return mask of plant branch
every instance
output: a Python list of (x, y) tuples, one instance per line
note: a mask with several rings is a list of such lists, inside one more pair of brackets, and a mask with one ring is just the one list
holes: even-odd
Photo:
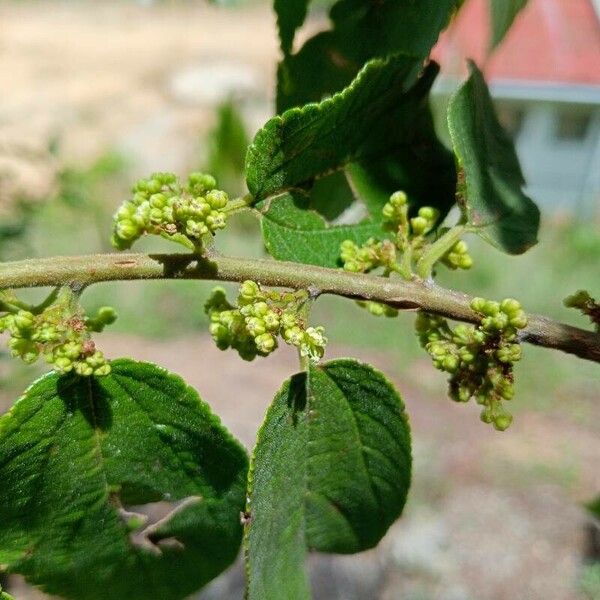
[[(191, 279), (240, 282), (249, 278), (264, 285), (313, 290), (313, 294), (332, 294), (354, 299), (379, 301), (402, 310), (420, 309), (460, 321), (478, 323), (480, 318), (469, 307), (471, 297), (459, 292), (439, 287), (434, 283), (416, 279), (409, 281), (376, 277), (309, 265), (264, 259), (252, 259), (217, 256), (201, 257), (188, 254), (161, 254), (151, 255), (131, 253), (127, 254), (107, 254), (46, 258), (0, 263), (0, 289), (65, 285), (75, 283), (83, 286), (106, 281), (168, 279)], [(600, 334), (556, 322), (543, 316), (528, 314), (529, 324), (521, 333), (523, 341), (573, 354), (581, 358), (600, 363)]]

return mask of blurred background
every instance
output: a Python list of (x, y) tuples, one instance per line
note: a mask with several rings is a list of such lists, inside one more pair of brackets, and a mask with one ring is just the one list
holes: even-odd
[[(242, 169), (245, 149), (254, 132), (272, 115), (275, 67), (279, 52), (274, 15), (267, 0), (209, 3), (202, 0), (141, 1), (125, 0), (0, 0), (0, 260), (110, 250), (111, 215), (136, 179), (155, 170), (170, 170), (182, 175), (201, 168), (212, 172), (231, 194), (244, 193)], [(393, 321), (372, 317), (351, 302), (322, 297), (313, 313), (313, 322), (325, 325), (331, 343), (327, 357), (356, 356), (376, 365), (398, 384), (412, 421), (415, 466), (413, 486), (403, 518), (394, 525), (378, 549), (352, 557), (315, 557), (311, 566), (316, 600), (600, 600), (600, 557), (594, 555), (594, 527), (583, 506), (600, 492), (600, 369), (575, 358), (528, 346), (517, 370), (514, 426), (502, 435), (479, 421), (477, 406), (453, 404), (445, 395), (445, 380), (419, 348), (412, 327), (413, 315), (406, 314)], [(515, 296), (528, 310), (587, 327), (577, 313), (562, 307), (562, 298), (582, 287), (600, 297), (600, 3), (589, 0), (531, 0), (496, 53), (487, 58), (487, 1), (467, 0), (462, 13), (441, 39), (433, 54), (444, 66), (433, 98), (440, 132), (444, 136), (444, 104), (464, 73), (464, 56), (474, 57), (486, 69), (502, 120), (515, 139), (532, 195), (543, 211), (540, 243), (523, 257), (507, 257), (470, 239), (476, 266), (468, 273), (440, 273), (441, 284), (490, 298)], [(97, 339), (106, 354), (155, 361), (185, 377), (248, 447), (277, 388), (297, 367), (297, 357), (285, 348), (269, 358), (245, 364), (235, 353), (220, 353), (207, 335), (203, 304), (211, 284), (181, 281), (97, 285), (86, 292), (83, 303), (91, 310), (108, 303), (118, 308), (119, 321)], [(264, 255), (256, 219), (242, 214), (217, 239), (218, 249), (227, 254)], [(4, 344), (0, 356), (0, 412), (4, 412), (43, 367), (28, 367), (8, 359)], [(242, 572), (239, 564), (196, 597), (205, 600), (242, 599)], [(315, 1), (297, 44), (326, 25), (328, 2)], [(48, 598), (13, 576), (3, 582), (18, 600)], [(139, 250), (168, 251), (168, 242), (153, 240), (140, 244)]]

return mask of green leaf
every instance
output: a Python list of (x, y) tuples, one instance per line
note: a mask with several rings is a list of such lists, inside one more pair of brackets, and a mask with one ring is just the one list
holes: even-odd
[(314, 183), (310, 191), (310, 200), (309, 204), (310, 208), (316, 211), (321, 215), (329, 222), (339, 218), (348, 208), (354, 204), (356, 200), (353, 191), (350, 186), (344, 171), (337, 171), (329, 175), (318, 179)]
[(283, 52), (287, 55), (291, 51), (296, 31), (304, 22), (306, 18), (310, 0), (274, 0), (274, 9), (277, 15), (277, 21), (281, 46)]
[(527, 5), (528, 0), (489, 0), (489, 4), (491, 23), (491, 32), (490, 49), (493, 50), (501, 43), (514, 21), (519, 12)]
[[(419, 62), (428, 55), (442, 30), (462, 3), (458, 0), (383, 0), (376, 2), (361, 0), (339, 0), (331, 9), (332, 28), (309, 39), (297, 54), (285, 56), (278, 69), (277, 109), (279, 113), (291, 107), (319, 101), (349, 85), (365, 62), (374, 58), (384, 58), (398, 52), (419, 57)], [(428, 91), (438, 69), (430, 65), (422, 81), (412, 93), (412, 99), (404, 98), (394, 116), (389, 112), (378, 135), (382, 143), (378, 151), (356, 163), (346, 163), (346, 170), (353, 189), (365, 203), (373, 219), (380, 220), (382, 207), (392, 193), (400, 189), (406, 191), (412, 206), (434, 205), (444, 214), (455, 202), (456, 174), (453, 157), (436, 137), (428, 105)], [(317, 181), (328, 182), (330, 195), (337, 198), (348, 196), (349, 189), (344, 180), (331, 181), (326, 177)], [(319, 207), (311, 203), (324, 216), (329, 216), (322, 201)]]
[(2, 590), (2, 588), (0, 585), (0, 600), (14, 600), (14, 598), (10, 595)]
[(263, 238), (267, 250), (275, 259), (334, 268), (340, 266), (340, 246), (343, 241), (349, 239), (360, 245), (364, 244), (371, 236), (380, 239), (387, 236), (379, 224), (369, 221), (351, 225), (329, 226), (321, 216), (313, 210), (309, 210), (309, 198), (306, 193), (296, 191), (272, 199), (261, 206), (264, 211), (261, 223)]
[(489, 91), (482, 74), (474, 63), (470, 61), (470, 77), (451, 98), (448, 109), (448, 121), (450, 133), (459, 165), (463, 169), (465, 182), (462, 190), (468, 221), (484, 239), (508, 253), (516, 255), (525, 251), (536, 243), (540, 216), (537, 206), (522, 190), (525, 182), (513, 143), (498, 121)]
[(247, 183), (250, 191), (258, 200), (300, 185), (309, 184), (315, 178), (341, 168), (350, 162), (381, 153), (395, 141), (390, 134), (390, 120), (400, 114), (408, 91), (417, 81), (421, 66), (414, 58), (397, 56), (384, 60), (375, 60), (367, 64), (350, 86), (341, 92), (317, 104), (309, 104), (300, 109), (292, 109), (269, 120), (257, 134), (249, 149), (246, 163)]
[(364, 159), (347, 167), (347, 174), (356, 193), (365, 204), (372, 218), (379, 221), (382, 217), (381, 212), (383, 206), (394, 192), (401, 190), (406, 193), (413, 211), (422, 206), (435, 206), (443, 217), (455, 203), (456, 179), (456, 168), (453, 154), (447, 150), (437, 137), (428, 100), (428, 93), (438, 72), (438, 65), (431, 64), (418, 83), (405, 98), (402, 117), (393, 122), (395, 129), (390, 126), (389, 131), (395, 141), (394, 145), (382, 156)]
[(249, 600), (304, 600), (309, 598), (309, 587), (303, 566), (307, 550), (342, 553), (358, 552), (375, 546), (402, 511), (410, 484), (411, 468), (410, 432), (402, 401), (388, 380), (370, 366), (348, 359), (333, 361), (294, 376), (285, 383), (274, 399), (259, 433), (250, 471), (245, 540)]
[(249, 142), (248, 136), (242, 116), (236, 103), (231, 99), (221, 103), (217, 109), (217, 122), (214, 128), (209, 134), (207, 141), (209, 150), (205, 171), (212, 174), (219, 183), (220, 188), (239, 195), (243, 194), (245, 189), (244, 182), (245, 157)]
[(332, 8), (330, 14), (332, 28), (316, 35), (308, 40), (297, 54), (285, 56), (279, 67), (278, 74), (277, 109), (279, 113), (291, 107), (319, 101), (325, 96), (338, 91), (347, 86), (366, 62), (375, 58), (384, 58), (394, 54), (406, 54), (425, 58), (437, 40), (441, 30), (445, 28), (460, 3), (454, 0), (380, 0), (376, 2), (364, 0), (339, 0)]
[(600, 521), (600, 496), (598, 496), (595, 500), (586, 505), (586, 507), (590, 513), (591, 514), (597, 519)]
[(235, 559), (242, 534), (238, 516), (244, 504), (247, 460), (246, 453), (193, 391), (179, 378), (154, 365), (122, 359), (112, 362), (112, 374), (95, 379), (49, 374), (37, 381), (0, 421), (0, 562), (50, 593), (82, 600), (103, 600), (109, 598), (177, 600), (183, 598), (215, 577)]

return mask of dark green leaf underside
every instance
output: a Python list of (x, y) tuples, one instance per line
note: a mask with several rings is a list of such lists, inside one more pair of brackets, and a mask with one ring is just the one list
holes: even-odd
[(291, 50), (295, 35), (296, 30), (303, 24), (307, 14), (308, 6), (311, 0), (274, 0), (274, 9), (277, 15), (277, 21), (281, 46), (283, 53), (288, 54)]
[(371, 237), (381, 239), (387, 235), (378, 223), (367, 221), (361, 223), (336, 226), (330, 225), (315, 211), (308, 209), (308, 199), (304, 193), (296, 192), (293, 194), (287, 193), (272, 199), (261, 220), (261, 225), (265, 246), (270, 255), (276, 259), (333, 268), (340, 266), (340, 246), (343, 241), (349, 239), (360, 245), (364, 244)]
[(308, 585), (304, 571), (304, 561), (307, 549), (327, 552), (354, 553), (375, 546), (402, 510), (410, 483), (411, 463), (410, 434), (402, 400), (383, 375), (369, 366), (342, 358), (296, 375), (286, 382), (273, 401), (260, 432), (254, 454), (249, 484), (249, 502), (250, 522), (246, 531), (246, 552), (249, 600), (303, 600), (309, 597)]
[(396, 141), (383, 155), (367, 158), (348, 166), (347, 174), (358, 197), (365, 203), (372, 219), (381, 220), (381, 209), (395, 191), (401, 190), (406, 193), (413, 211), (421, 206), (435, 206), (443, 217), (455, 203), (456, 179), (456, 170), (454, 157), (439, 140), (435, 132), (432, 115), (428, 102), (428, 93), (438, 71), (438, 66), (431, 64), (416, 87), (406, 96), (402, 112), (390, 125), (390, 133)]
[(215, 577), (235, 559), (241, 538), (239, 512), (244, 503), (247, 462), (245, 451), (223, 427), (205, 403), (180, 378), (150, 364), (117, 359), (109, 376), (94, 379), (50, 374), (37, 381), (0, 421), (0, 561), (52, 594), (85, 600), (160, 598), (166, 600), (183, 598)]
[(489, 4), (491, 23), (491, 36), (490, 45), (491, 49), (496, 48), (502, 41), (509, 30), (520, 11), (524, 9), (527, 4), (528, 0), (488, 0)]
[(522, 253), (537, 242), (540, 215), (537, 206), (522, 190), (525, 182), (513, 143), (498, 121), (489, 91), (482, 74), (474, 63), (470, 63), (470, 77), (458, 90), (451, 99), (448, 109), (448, 124), (456, 155), (465, 175), (464, 198), (469, 221), (483, 238), (510, 254)]

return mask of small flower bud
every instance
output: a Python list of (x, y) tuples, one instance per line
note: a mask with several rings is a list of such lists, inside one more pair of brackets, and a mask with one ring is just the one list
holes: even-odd
[(117, 318), (117, 314), (114, 308), (109, 306), (103, 306), (98, 309), (97, 317), (95, 317), (105, 325), (109, 325), (115, 322)]
[(426, 219), (429, 225), (429, 228), (433, 226), (439, 217), (439, 211), (433, 207), (426, 206), (419, 208), (418, 215), (420, 217)]
[(212, 209), (223, 209), (227, 204), (229, 200), (228, 196), (224, 191), (218, 190), (212, 190), (207, 193), (206, 198)]
[(392, 220), (396, 218), (396, 210), (397, 210), (391, 203), (387, 203), (383, 206), (382, 213), (383, 217), (387, 220)]
[(285, 330), (283, 335), (284, 339), (288, 344), (296, 346), (300, 346), (304, 339), (304, 332), (299, 326), (295, 326)]
[(297, 326), (297, 316), (289, 312), (284, 312), (281, 317), (281, 324), (284, 329), (290, 329)]
[(276, 339), (272, 334), (268, 333), (263, 333), (255, 338), (256, 346), (259, 352), (266, 354), (270, 353), (275, 349), (276, 345)]
[(94, 369), (84, 361), (77, 361), (73, 363), (73, 370), (79, 375), (85, 377), (90, 377), (93, 373)]
[(517, 315), (510, 319), (510, 325), (518, 329), (522, 329), (526, 327), (528, 322), (527, 318), (524, 312), (520, 311)]
[(511, 298), (507, 298), (502, 301), (500, 305), (501, 310), (505, 313), (510, 317), (514, 316), (521, 311), (521, 304), (516, 300)]
[(264, 334), (266, 331), (265, 323), (262, 319), (255, 317), (250, 317), (246, 319), (246, 327), (249, 333), (254, 337)]
[(278, 330), (280, 326), (280, 320), (278, 314), (271, 310), (266, 314), (264, 315), (263, 319), (265, 326), (268, 331), (273, 332)]
[(410, 219), (411, 228), (414, 235), (422, 235), (427, 232), (429, 226), (429, 222), (425, 218), (418, 216)]
[(73, 368), (73, 362), (69, 358), (60, 356), (53, 360), (54, 367), (61, 372), (66, 373), (70, 372)]
[(457, 262), (457, 266), (462, 269), (466, 270), (470, 269), (473, 265), (473, 259), (468, 255), (464, 255), (460, 257), (460, 258)]
[(397, 191), (390, 196), (390, 203), (395, 207), (399, 207), (403, 206), (407, 204), (407, 196), (405, 192), (401, 191)]
[(98, 377), (103, 376), (110, 374), (111, 370), (111, 365), (107, 362), (102, 365), (94, 369), (93, 374), (93, 375)]
[(453, 373), (457, 370), (459, 362), (455, 356), (449, 355), (443, 359), (442, 365), (444, 370), (448, 372)]
[(478, 297), (474, 298), (473, 298), (470, 304), (471, 309), (475, 311), (476, 312), (483, 314), (487, 303), (485, 299)]
[(198, 172), (195, 172), (190, 174), (188, 178), (189, 186), (197, 193), (203, 193), (207, 191), (213, 190), (217, 184), (215, 178), (211, 175)]
[(504, 413), (496, 416), (493, 420), (493, 425), (496, 430), (501, 431), (505, 431), (511, 425), (513, 418), (509, 413)]
[(31, 312), (23, 310), (19, 310), (17, 314), (14, 317), (14, 324), (18, 330), (24, 330), (29, 329), (34, 326), (35, 318)]
[(252, 315), (263, 318), (269, 311), (269, 307), (267, 303), (263, 301), (257, 302), (252, 306)]

